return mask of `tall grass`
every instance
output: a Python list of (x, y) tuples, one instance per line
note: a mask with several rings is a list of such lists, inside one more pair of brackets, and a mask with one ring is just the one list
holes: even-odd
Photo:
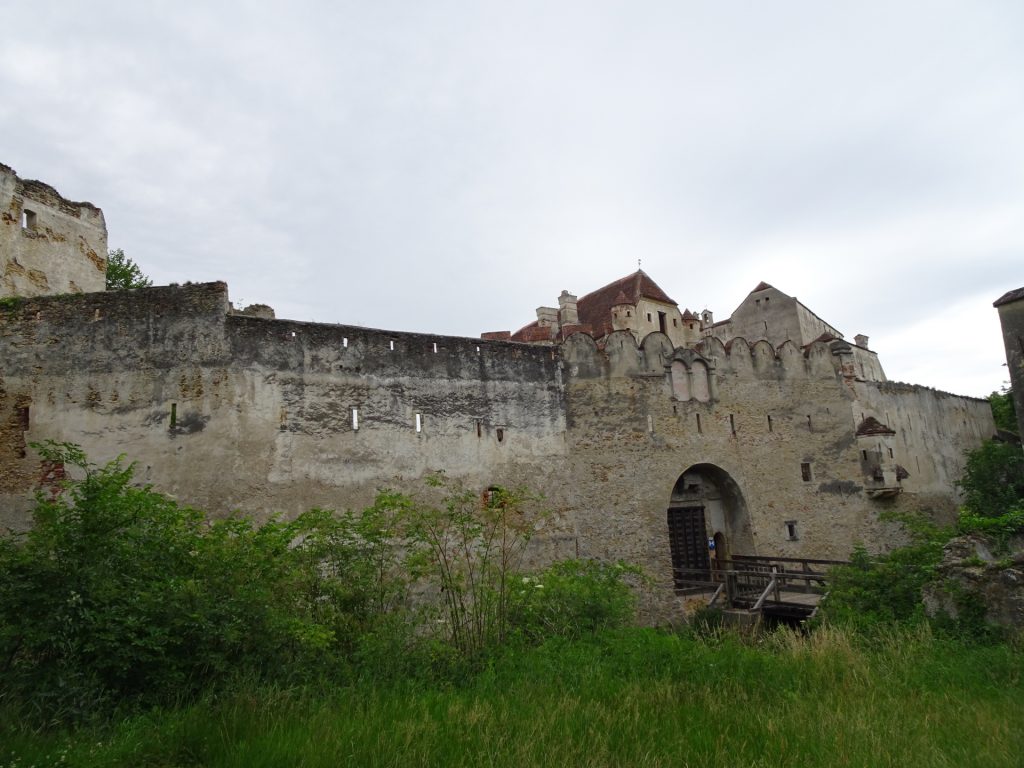
[(725, 631), (702, 637), (633, 629), (604, 633), (591, 639), (550, 641), (534, 648), (507, 652), (458, 686), (405, 680), (381, 685), (366, 680), (347, 687), (290, 689), (240, 686), (185, 707), (153, 712), (106, 726), (72, 732), (33, 734), (10, 722), (0, 726), (0, 765), (162, 766), (480, 766), (1020, 766), (1024, 757), (1024, 666), (1019, 650), (1009, 645), (969, 646), (931, 635), (927, 627), (897, 632), (866, 645), (849, 632), (825, 627), (805, 637), (785, 631), (745, 638)]

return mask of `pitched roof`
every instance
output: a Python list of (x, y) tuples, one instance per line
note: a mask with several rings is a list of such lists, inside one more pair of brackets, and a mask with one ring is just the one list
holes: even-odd
[[(611, 318), (611, 308), (617, 304), (624, 303), (635, 305), (643, 298), (677, 306), (677, 302), (672, 299), (641, 269), (629, 275), (604, 286), (578, 299), (577, 307), (580, 324), (592, 326), (596, 336), (602, 336), (612, 331)], [(627, 301), (622, 301), (623, 296)]]
[[(644, 271), (637, 271), (587, 294), (577, 300), (578, 326), (573, 326), (577, 331), (582, 327), (590, 329), (595, 337), (599, 338), (612, 332), (612, 307), (621, 304), (635, 305), (643, 298), (671, 305), (678, 306)], [(528, 341), (531, 333), (530, 329), (538, 325), (536, 320), (512, 334), (512, 341)]]
[(895, 431), (889, 427), (881, 423), (874, 416), (868, 416), (861, 422), (856, 431), (856, 436), (881, 435), (896, 435)]
[(994, 302), (993, 306), (998, 307), (1024, 298), (1024, 287), (1018, 289), (1012, 290), (1006, 293)]

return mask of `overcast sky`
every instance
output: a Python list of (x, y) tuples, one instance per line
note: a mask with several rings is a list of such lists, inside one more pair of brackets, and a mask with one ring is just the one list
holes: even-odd
[(465, 336), (521, 327), (564, 289), (581, 295), (635, 270), (638, 262), (681, 306), (726, 317), (761, 279), (798, 298), (845, 334), (867, 333), (890, 378), (982, 397), (1008, 379), (993, 300), (1024, 283), (1024, 4), (1018, 0), (836, 1), (478, 2), (107, 2), (0, 1), (0, 161), (105, 210), (111, 248), (122, 248), (158, 283), (225, 279), (234, 302), (272, 304), (280, 317)]

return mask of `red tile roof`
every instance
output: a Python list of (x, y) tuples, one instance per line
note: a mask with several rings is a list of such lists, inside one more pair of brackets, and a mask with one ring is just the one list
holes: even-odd
[[(635, 305), (643, 298), (668, 304), (678, 306), (644, 271), (639, 270), (581, 297), (577, 300), (578, 326), (571, 327), (576, 330), (581, 330), (580, 326), (589, 328), (597, 339), (612, 332), (612, 307), (619, 304), (628, 304)], [(538, 326), (535, 321), (511, 335), (513, 341), (531, 341), (533, 333), (530, 329)], [(562, 339), (563, 334), (557, 336)]]

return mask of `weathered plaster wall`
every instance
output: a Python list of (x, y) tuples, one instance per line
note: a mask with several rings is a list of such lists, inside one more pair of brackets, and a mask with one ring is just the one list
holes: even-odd
[(107, 246), (107, 235), (102, 211), (88, 203), (72, 202), (65, 199), (53, 188), (41, 182), (20, 179), (10, 167), (0, 164), (0, 296), (28, 296), (99, 291), (104, 290)]
[[(49, 439), (79, 442), (97, 463), (123, 453), (138, 463), (141, 480), (218, 515), (238, 508), (254, 514), (297, 513), (310, 507), (351, 508), (367, 505), (380, 486), (417, 491), (425, 474), (440, 469), (474, 487), (525, 484), (545, 495), (553, 514), (534, 540), (533, 553), (538, 560), (580, 555), (640, 562), (671, 593), (671, 564), (666, 515), (679, 476), (695, 466), (711, 467), (736, 485), (743, 500), (742, 519), (725, 515), (708, 497), (709, 529), (752, 554), (844, 558), (859, 541), (878, 551), (899, 542), (899, 530), (879, 518), (882, 510), (922, 509), (945, 515), (952, 510), (962, 454), (994, 430), (986, 403), (912, 386), (859, 381), (848, 362), (848, 344), (772, 345), (765, 341), (705, 339), (696, 350), (676, 348), (665, 334), (651, 332), (639, 345), (630, 331), (611, 333), (601, 350), (587, 334), (576, 334), (560, 345), (540, 346), (275, 320), (230, 314), (226, 285), (217, 283), (108, 293), (22, 299), (0, 306), (0, 522), (24, 524), (27, 495), (43, 470), (27, 443)], [(892, 428), (892, 436), (858, 438), (854, 432), (867, 415)], [(861, 452), (870, 447), (887, 473), (880, 482)], [(910, 471), (909, 479), (896, 480), (896, 463)], [(882, 486), (890, 498), (870, 498)]]
[[(541, 485), (551, 473), (552, 458), (565, 453), (563, 389), (553, 349), (228, 315), (226, 285), (208, 285), (26, 300), (0, 313), (0, 348), (4, 361), (0, 410), (9, 429), (0, 502), (11, 509), (38, 474), (38, 461), (29, 450), (22, 458), (26, 443), (50, 438), (79, 442), (96, 462), (124, 453), (139, 463), (141, 477), (167, 492), (221, 515), (237, 507), (262, 516), (277, 511), (293, 514), (316, 505), (340, 508), (367, 504), (381, 485), (413, 486), (426, 473), (442, 469), (469, 482), (486, 484), (534, 477)], [(25, 432), (21, 412), (26, 403), (31, 414)], [(358, 409), (358, 429), (353, 429), (352, 409)]]

